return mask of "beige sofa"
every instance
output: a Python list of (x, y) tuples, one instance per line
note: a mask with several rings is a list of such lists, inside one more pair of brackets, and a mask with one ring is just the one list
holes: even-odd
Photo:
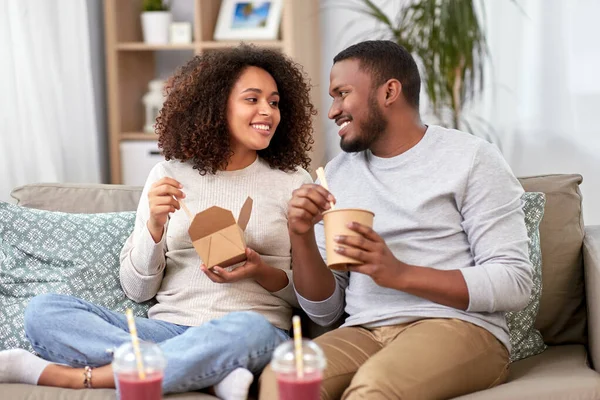
[[(553, 175), (524, 178), (520, 179), (526, 191), (541, 191), (546, 193), (547, 200), (545, 214), (540, 228), (543, 262), (543, 288), (540, 309), (536, 324), (549, 348), (541, 354), (512, 364), (508, 383), (488, 390), (460, 397), (461, 400), (503, 399), (600, 399), (600, 375), (592, 367), (600, 367), (600, 226), (584, 227), (581, 211), (582, 198), (578, 187), (581, 182), (580, 175)], [(101, 212), (135, 210), (140, 194), (140, 188), (111, 185), (79, 185), (39, 184), (17, 188), (12, 193), (18, 204), (29, 207), (70, 212)], [(67, 400), (86, 399), (114, 399), (114, 390), (71, 390), (7, 384), (0, 386), (0, 399), (63, 399)], [(166, 396), (167, 399), (209, 399), (215, 398), (199, 392)], [(305, 322), (309, 336), (316, 336), (325, 330)]]

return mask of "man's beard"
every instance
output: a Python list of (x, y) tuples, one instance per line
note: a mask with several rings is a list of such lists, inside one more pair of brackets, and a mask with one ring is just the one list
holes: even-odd
[(359, 152), (370, 148), (373, 143), (379, 138), (380, 138), (387, 127), (387, 122), (376, 101), (374, 93), (371, 93), (368, 101), (368, 119), (354, 129), (358, 128), (357, 137), (352, 140), (344, 140), (344, 137), (340, 141), (340, 147), (345, 152)]

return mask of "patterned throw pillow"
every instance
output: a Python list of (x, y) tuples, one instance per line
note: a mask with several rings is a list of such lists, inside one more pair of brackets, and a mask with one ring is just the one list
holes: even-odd
[(510, 357), (512, 362), (538, 354), (544, 351), (547, 347), (540, 332), (533, 327), (538, 313), (542, 289), (542, 265), (539, 228), (544, 212), (545, 200), (545, 194), (536, 192), (525, 192), (522, 197), (525, 220), (529, 242), (529, 257), (533, 267), (533, 286), (528, 305), (522, 311), (506, 313), (506, 317), (512, 349)]
[(124, 312), (126, 308), (132, 308), (135, 315), (146, 316), (150, 303), (138, 304), (126, 298), (119, 281), (119, 258), (121, 247), (134, 228), (135, 212), (106, 213), (102, 214), (72, 214), (31, 209), (0, 202), (0, 350), (14, 348), (32, 349), (24, 335), (23, 314), (28, 301), (35, 295), (46, 293), (69, 294), (119, 312)]

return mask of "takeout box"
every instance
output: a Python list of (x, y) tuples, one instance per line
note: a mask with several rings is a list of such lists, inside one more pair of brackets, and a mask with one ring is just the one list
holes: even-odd
[(204, 263), (209, 269), (215, 266), (227, 267), (246, 260), (245, 250), (246, 246), (244, 232), (249, 221), (253, 203), (252, 199), (248, 197), (241, 209), (237, 223), (236, 222), (231, 211), (217, 206), (211, 207), (197, 214), (193, 219), (190, 227), (188, 231), (194, 247), (196, 251)]

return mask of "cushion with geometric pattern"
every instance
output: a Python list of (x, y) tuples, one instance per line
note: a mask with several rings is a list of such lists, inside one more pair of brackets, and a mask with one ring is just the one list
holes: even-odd
[(522, 195), (522, 206), (525, 216), (525, 223), (529, 240), (529, 256), (533, 269), (532, 277), (533, 285), (528, 304), (523, 310), (515, 312), (507, 312), (506, 317), (512, 349), (510, 356), (511, 362), (542, 353), (546, 348), (542, 335), (534, 326), (538, 313), (542, 291), (542, 261), (539, 230), (540, 223), (544, 214), (545, 200), (545, 193), (535, 192), (527, 192)]
[(74, 214), (33, 209), (0, 202), (0, 349), (21, 348), (33, 351), (24, 334), (24, 310), (29, 300), (34, 296), (45, 293), (68, 294), (118, 312), (131, 308), (136, 316), (145, 316), (152, 302), (136, 303), (126, 298), (119, 281), (120, 251), (134, 227), (135, 212), (126, 212), (91, 214)]

